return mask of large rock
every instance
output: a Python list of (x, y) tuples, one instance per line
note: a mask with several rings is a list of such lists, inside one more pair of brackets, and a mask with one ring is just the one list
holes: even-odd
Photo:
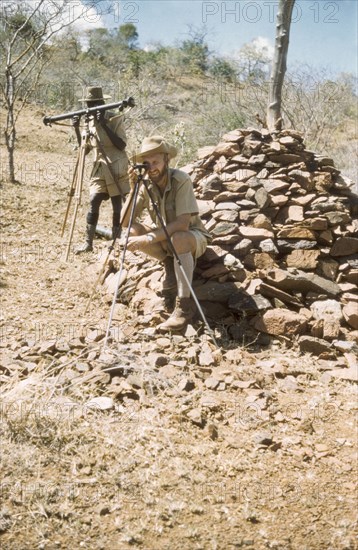
[(256, 318), (254, 324), (255, 329), (269, 334), (278, 336), (282, 335), (290, 337), (295, 335), (304, 333), (307, 326), (307, 318), (303, 315), (291, 311), (287, 309), (276, 308), (265, 312), (262, 317)]
[(316, 241), (316, 237), (315, 233), (311, 230), (305, 227), (288, 227), (278, 231), (276, 236), (281, 239), (292, 239), (309, 240)]
[(358, 239), (351, 237), (343, 237), (336, 240), (332, 247), (330, 251), (330, 255), (334, 257), (343, 256), (354, 254), (358, 252)]
[(263, 296), (257, 295), (250, 296), (248, 293), (243, 290), (239, 290), (234, 294), (230, 296), (228, 301), (228, 305), (230, 309), (239, 313), (243, 313), (249, 315), (255, 314), (261, 311), (269, 309), (272, 307), (270, 302), (265, 298)]
[(331, 351), (331, 344), (328, 342), (319, 338), (314, 337), (305, 335), (300, 337), (299, 342), (299, 347), (302, 352), (310, 353), (314, 355), (321, 355), (322, 353), (326, 353)]
[(343, 309), (343, 315), (348, 325), (354, 329), (358, 329), (358, 304), (355, 302), (350, 302), (344, 306)]
[(286, 181), (278, 180), (272, 180), (268, 179), (270, 180), (262, 180), (261, 182), (264, 186), (265, 190), (269, 193), (275, 193), (283, 190), (288, 188), (290, 184)]
[(311, 291), (334, 296), (338, 296), (342, 292), (338, 284), (328, 280), (313, 273), (306, 273), (302, 271), (294, 269), (290, 271), (286, 271), (282, 269), (275, 269), (268, 273), (267, 280), (268, 283), (281, 289), (286, 291), (293, 290), (306, 293)]
[(277, 246), (280, 252), (286, 253), (290, 252), (294, 250), (311, 250), (316, 248), (316, 242), (307, 240), (293, 240), (277, 239)]
[(269, 205), (271, 201), (270, 197), (267, 191), (262, 187), (257, 190), (255, 194), (255, 200), (257, 204), (257, 206), (261, 209), (263, 209)]
[(242, 237), (249, 239), (253, 241), (258, 241), (271, 238), (275, 237), (273, 232), (266, 229), (247, 226), (241, 226), (238, 231)]
[(263, 282), (261, 282), (258, 288), (261, 294), (270, 298), (275, 298), (279, 300), (292, 306), (299, 307), (303, 307), (302, 302), (296, 297), (279, 289), (278, 289)]
[(247, 169), (240, 169), (235, 172), (235, 176), (237, 180), (237, 181), (244, 182), (245, 182), (251, 178), (256, 175), (257, 172), (253, 170)]
[(317, 266), (317, 259), (320, 254), (320, 250), (293, 250), (286, 258), (286, 263), (288, 267), (300, 269), (305, 270), (315, 270)]
[(343, 318), (342, 311), (342, 307), (340, 303), (336, 300), (326, 300), (322, 301), (316, 301), (312, 303), (310, 308), (312, 312), (314, 319), (321, 320), (328, 320), (340, 322)]
[(304, 211), (302, 206), (297, 205), (293, 205), (288, 207), (288, 221), (298, 222), (302, 222), (304, 218)]
[(240, 283), (221, 283), (214, 281), (209, 281), (208, 283), (198, 286), (194, 288), (196, 295), (199, 300), (206, 300), (216, 302), (228, 303), (227, 302), (230, 296), (239, 290), (241, 286)]
[(215, 148), (213, 152), (214, 155), (222, 155), (226, 157), (230, 157), (240, 152), (240, 145), (235, 143), (227, 142), (220, 142)]

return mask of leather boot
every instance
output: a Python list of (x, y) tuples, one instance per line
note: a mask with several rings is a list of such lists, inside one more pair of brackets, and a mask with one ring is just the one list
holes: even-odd
[(165, 275), (162, 285), (162, 290), (165, 294), (168, 291), (175, 290), (177, 287), (177, 283), (174, 266), (174, 259), (172, 256), (168, 256), (163, 260)]
[(163, 323), (158, 326), (158, 330), (162, 331), (175, 330), (179, 330), (185, 327), (188, 323), (195, 315), (195, 305), (189, 297), (184, 298), (176, 297), (176, 305), (174, 310), (171, 316)]
[(86, 232), (85, 243), (77, 248), (75, 251), (76, 255), (80, 254), (84, 252), (88, 252), (93, 250), (93, 240), (95, 235), (96, 225), (87, 224), (86, 227)]

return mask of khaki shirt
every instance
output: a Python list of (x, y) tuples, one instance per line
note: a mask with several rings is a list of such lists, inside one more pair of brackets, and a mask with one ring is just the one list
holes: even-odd
[[(114, 176), (123, 196), (129, 192), (128, 169), (128, 158), (125, 150), (121, 151), (115, 147), (104, 129), (100, 124), (91, 119), (89, 125), (90, 131), (92, 135), (90, 138), (90, 146), (94, 153), (94, 161), (91, 173), (90, 192), (93, 193), (105, 192), (112, 196), (120, 195), (117, 184), (113, 181), (112, 172)], [(123, 114), (116, 115), (106, 110), (105, 115), (106, 123), (113, 132), (126, 143), (127, 140), (123, 124)], [(98, 139), (104, 151), (107, 161), (97, 143), (96, 137)]]
[[(189, 230), (195, 229), (200, 231), (209, 240), (211, 240), (211, 235), (205, 228), (203, 223), (198, 214), (199, 212), (197, 201), (194, 193), (192, 181), (186, 173), (176, 169), (169, 169), (168, 174), (168, 181), (162, 197), (157, 186), (151, 182), (148, 183), (148, 187), (159, 210), (166, 226), (182, 214), (191, 214), (189, 226)], [(160, 221), (156, 214), (151, 201), (143, 183), (142, 183), (139, 189), (134, 216), (134, 220), (142, 214), (143, 210), (147, 210), (155, 227), (161, 227)]]

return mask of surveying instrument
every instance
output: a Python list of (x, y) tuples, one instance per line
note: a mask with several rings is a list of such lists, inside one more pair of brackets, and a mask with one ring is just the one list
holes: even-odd
[[(120, 102), (100, 105), (58, 115), (54, 116), (46, 116), (42, 119), (44, 124), (50, 126), (54, 123), (67, 119), (72, 119), (84, 117), (84, 129), (81, 134), (81, 140), (75, 166), (73, 177), (68, 195), (68, 201), (60, 235), (63, 237), (71, 206), (72, 198), (75, 200), (75, 204), (67, 243), (65, 257), (66, 262), (69, 256), (75, 225), (79, 207), (81, 203), (85, 162), (85, 157), (89, 149), (91, 138), (95, 139), (97, 145), (105, 161), (114, 182), (120, 190), (115, 176), (113, 172), (104, 150), (96, 135), (90, 131), (90, 120), (109, 109), (118, 109), (122, 111), (127, 107), (135, 107), (134, 98), (130, 97)], [(119, 233), (119, 227), (116, 232)]]

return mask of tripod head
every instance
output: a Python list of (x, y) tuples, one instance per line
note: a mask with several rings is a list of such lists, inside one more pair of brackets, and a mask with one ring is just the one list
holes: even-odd
[(133, 165), (133, 169), (141, 172), (147, 170), (149, 166), (148, 167), (148, 163), (144, 163), (142, 164), (135, 164)]
[(132, 164), (132, 167), (135, 172), (136, 172), (137, 176), (137, 181), (140, 182), (144, 179), (145, 174), (149, 167), (148, 163), (144, 163), (140, 164), (141, 163), (134, 163), (136, 164)]

